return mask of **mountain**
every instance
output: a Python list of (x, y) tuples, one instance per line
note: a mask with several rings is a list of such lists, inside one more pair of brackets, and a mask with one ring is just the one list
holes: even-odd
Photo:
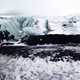
[(73, 16), (65, 16), (61, 17), (63, 16), (59, 17), (61, 16), (55, 17), (46, 18), (44, 17), (38, 17), (34, 16), (28, 17), (23, 16), (11, 17), (0, 17), (0, 30), (8, 30), (11, 34), (15, 35), (15, 38), (18, 39), (19, 39), (25, 36), (26, 35), (45, 35), (56, 34), (60, 34), (71, 35), (80, 34), (80, 16), (75, 16), (75, 15)]

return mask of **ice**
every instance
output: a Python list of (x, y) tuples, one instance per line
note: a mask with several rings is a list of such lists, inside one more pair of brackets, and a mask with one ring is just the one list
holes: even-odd
[[(4, 55), (0, 55), (0, 79), (2, 78), (4, 80), (80, 80), (80, 61), (78, 61), (74, 62), (76, 61), (68, 62), (64, 61), (66, 62), (59, 61), (55, 62), (50, 61), (46, 62), (46, 60), (41, 58), (37, 57), (33, 60), (29, 59), (31, 58), (27, 58), (19, 57), (15, 58), (8, 56)], [(2, 77), (5, 76), (4, 78)]]
[[(50, 18), (47, 19), (43, 17), (35, 17), (37, 16), (33, 17), (32, 16), (30, 17), (22, 17), (22, 16), (7, 18), (8, 17), (2, 18), (0, 18), (0, 23), (1, 25), (0, 30), (8, 30), (10, 33), (11, 34), (15, 35), (15, 38), (18, 39), (19, 39), (25, 36), (26, 35), (45, 35), (45, 32), (47, 31), (46, 24), (46, 20), (48, 20), (48, 24), (50, 30), (52, 30), (47, 33), (46, 34), (64, 34), (68, 35), (73, 34), (80, 34), (80, 26), (79, 28), (80, 22), (80, 16), (76, 16), (78, 15), (74, 16), (67, 16), (63, 17), (65, 16), (61, 17), (55, 17), (57, 18), (53, 17), (52, 19)], [(24, 20), (23, 23), (20, 23), (19, 20), (21, 21)], [(65, 25), (65, 26), (62, 25), (66, 24)]]

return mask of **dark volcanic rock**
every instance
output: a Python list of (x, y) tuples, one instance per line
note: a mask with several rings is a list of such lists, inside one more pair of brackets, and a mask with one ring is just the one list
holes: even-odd
[(16, 56), (16, 55), (21, 56), (21, 55), (27, 57), (29, 55), (29, 51), (28, 51), (30, 48), (26, 46), (2, 46), (4, 47), (0, 47), (0, 53), (3, 54), (11, 55)]

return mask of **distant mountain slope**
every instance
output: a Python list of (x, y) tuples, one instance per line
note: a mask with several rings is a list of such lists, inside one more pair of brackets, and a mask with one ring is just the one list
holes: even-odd
[[(36, 16), (29, 17), (19, 16), (17, 17), (0, 17), (0, 23), (1, 27), (0, 25), (0, 30), (8, 30), (11, 34), (15, 35), (15, 38), (18, 39), (19, 39), (25, 36), (26, 35), (42, 35), (49, 34), (47, 35), (54, 34), (62, 34), (71, 35), (80, 34), (80, 16), (70, 16), (56, 17), (47, 18), (41, 17), (34, 17)], [(47, 20), (47, 24), (46, 22)]]

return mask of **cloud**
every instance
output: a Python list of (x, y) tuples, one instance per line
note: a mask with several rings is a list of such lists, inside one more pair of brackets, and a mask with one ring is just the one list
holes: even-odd
[(2, 15), (7, 16), (18, 16), (22, 14), (20, 11), (12, 10), (6, 10), (4, 13), (4, 11), (0, 13), (1, 17)]
[(80, 1), (80, 0), (0, 0), (0, 13), (4, 8), (4, 12), (6, 9), (9, 10), (11, 13), (13, 9), (15, 13), (18, 9), (18, 11), (23, 13), (25, 15), (34, 16), (32, 15), (46, 16), (62, 16), (72, 14), (78, 13), (79, 15), (80, 11), (80, 3), (79, 5)]

